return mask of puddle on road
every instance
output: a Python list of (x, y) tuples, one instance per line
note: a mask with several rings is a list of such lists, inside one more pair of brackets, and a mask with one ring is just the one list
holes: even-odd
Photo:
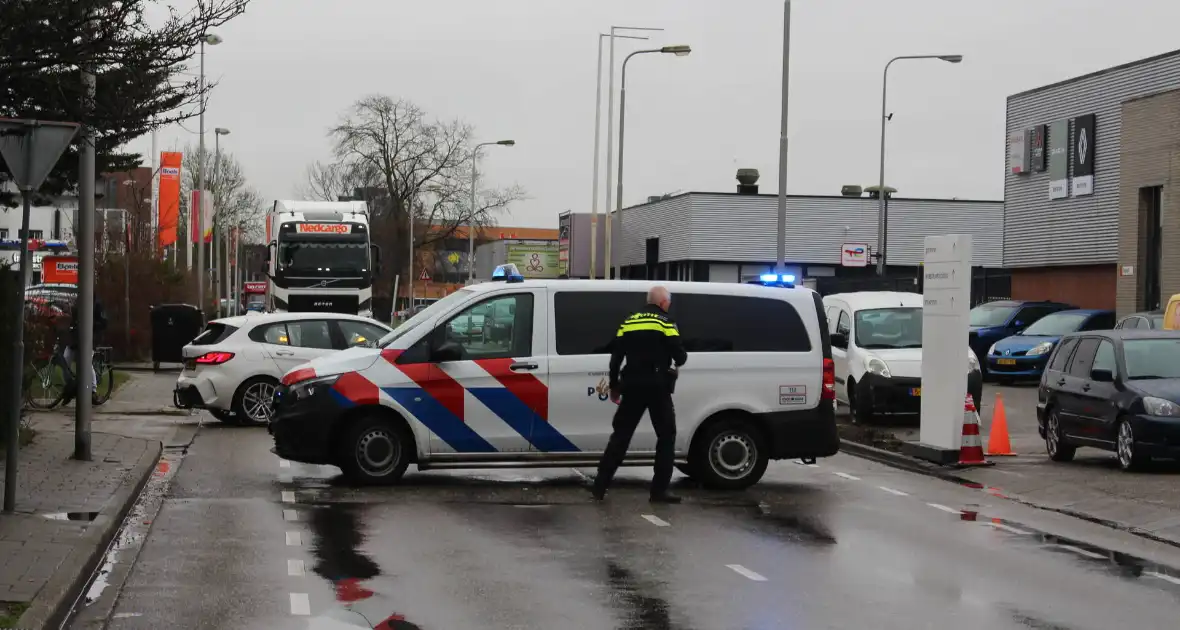
[(40, 515), (45, 518), (53, 520), (70, 521), (82, 521), (86, 522), (93, 521), (98, 517), (99, 512), (63, 512), (61, 513), (49, 513)]

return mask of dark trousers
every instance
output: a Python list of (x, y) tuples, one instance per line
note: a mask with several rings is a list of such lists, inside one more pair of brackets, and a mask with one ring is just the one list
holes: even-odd
[(676, 433), (675, 413), (671, 393), (664, 387), (647, 387), (624, 390), (613, 420), (613, 429), (607, 446), (600, 462), (594, 484), (595, 489), (604, 492), (609, 486), (627, 451), (634, 433), (645, 411), (649, 413), (657, 439), (654, 472), (650, 490), (654, 497), (666, 492), (672, 476)]

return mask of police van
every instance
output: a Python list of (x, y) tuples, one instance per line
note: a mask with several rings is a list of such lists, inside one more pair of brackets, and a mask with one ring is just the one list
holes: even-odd
[[(438, 301), (380, 340), (377, 348), (350, 349), (288, 371), (275, 395), (275, 413), (269, 426), (278, 455), (288, 460), (338, 466), (357, 483), (393, 483), (413, 464), (419, 469), (595, 466), (608, 441), (615, 405), (608, 397), (609, 348), (623, 319), (645, 307), (647, 289), (659, 283), (672, 292), (671, 312), (688, 355), (673, 395), (677, 419), (676, 468), (710, 488), (742, 489), (760, 480), (770, 460), (827, 457), (836, 453), (834, 366), (821, 298), (814, 291), (779, 282), (752, 284), (595, 280), (526, 280), (515, 274), (501, 281), (469, 285)], [(653, 465), (656, 435), (646, 418), (634, 434), (624, 465)], [(470, 313), (481, 312), (483, 334), (471, 334)]]

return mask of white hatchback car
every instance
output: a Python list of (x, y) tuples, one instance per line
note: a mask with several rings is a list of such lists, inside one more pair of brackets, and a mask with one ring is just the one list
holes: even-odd
[(276, 313), (236, 316), (211, 321), (200, 335), (183, 349), (185, 365), (174, 389), (174, 404), (180, 408), (206, 408), (218, 419), (224, 422), (247, 424), (264, 423), (270, 419), (274, 388), (283, 374), (306, 362), (345, 349), (372, 346), (392, 329), (369, 318), (337, 313)]

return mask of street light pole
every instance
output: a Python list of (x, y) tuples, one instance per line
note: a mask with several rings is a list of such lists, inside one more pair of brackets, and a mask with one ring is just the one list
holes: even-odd
[(776, 249), (776, 274), (785, 273), (785, 244), (788, 164), (788, 115), (789, 89), (791, 0), (784, 0), (784, 24), (781, 99), (780, 146), (779, 154)]
[(952, 63), (961, 63), (963, 55), (911, 55), (896, 57), (887, 62), (883, 71), (881, 117), (880, 158), (879, 165), (878, 210), (877, 276), (885, 276), (886, 266), (888, 220), (887, 197), (885, 186), (885, 158), (887, 111), (887, 81), (889, 68), (895, 61), (904, 60), (927, 59), (937, 59)]
[[(228, 309), (230, 293), (229, 257), (229, 239), (224, 220), (217, 221), (221, 214), (220, 209), (216, 206), (217, 198), (216, 194), (211, 195), (214, 205), (215, 224), (220, 224), (220, 228), (215, 235), (218, 245), (218, 251), (216, 262), (212, 266), (218, 281), (217, 301), (218, 305), (218, 313), (222, 315), (223, 309), (221, 299), (224, 292), (226, 300), (225, 314), (228, 314)], [(216, 188), (222, 184), (220, 172), (220, 157), (219, 140), (222, 135), (227, 135), (231, 132), (227, 128), (216, 127), (215, 132), (215, 153), (212, 188)], [(223, 250), (225, 266), (222, 270), (222, 254)]]
[(499, 141), (480, 143), (475, 146), (472, 153), (471, 182), (470, 209), (470, 215), (468, 223), (469, 246), (468, 267), (468, 285), (474, 281), (474, 265), (475, 261), (474, 250), (475, 221), (477, 197), (476, 193), (477, 181), (477, 161), (479, 149), (485, 146), (515, 146), (515, 140), (503, 140)]
[(204, 278), (206, 271), (204, 240), (204, 232), (205, 228), (203, 208), (204, 204), (204, 162), (206, 158), (204, 146), (205, 120), (205, 112), (207, 100), (205, 93), (205, 74), (204, 70), (205, 56), (204, 50), (205, 44), (216, 45), (223, 41), (217, 34), (203, 34), (200, 43), (200, 61), (199, 84), (200, 103), (199, 120), (199, 139), (197, 173), (197, 186), (199, 203), (195, 204), (197, 208), (190, 208), (190, 212), (196, 211), (197, 222), (196, 247), (197, 257), (197, 304), (202, 314), (202, 323), (204, 319), (205, 307), (204, 298)]
[[(625, 123), (626, 72), (628, 62), (636, 55), (654, 53), (673, 54), (677, 56), (685, 56), (691, 53), (691, 48), (686, 45), (675, 45), (660, 48), (635, 51), (631, 53), (623, 60), (621, 75), (619, 141), (619, 157), (616, 206), (619, 217), (619, 237), (623, 237), (623, 190)], [(620, 279), (622, 278), (622, 257), (616, 266), (615, 276)]]
[[(598, 206), (600, 177), (599, 173), (600, 159), (602, 72), (602, 60), (603, 38), (607, 37), (646, 40), (648, 37), (624, 35), (615, 35), (608, 33), (599, 33), (598, 40), (597, 69), (594, 134), (592, 209), (590, 238), (589, 279), (596, 279), (597, 271), (597, 248)], [(605, 274), (609, 276), (609, 268)]]
[(612, 188), (613, 160), (614, 156), (614, 131), (613, 126), (614, 98), (615, 41), (618, 36), (615, 31), (662, 31), (662, 28), (612, 26), (610, 31), (608, 97), (607, 152), (606, 201), (605, 216), (606, 220), (605, 233), (605, 275), (607, 279), (611, 278), (612, 262), (612, 213), (610, 192)]

